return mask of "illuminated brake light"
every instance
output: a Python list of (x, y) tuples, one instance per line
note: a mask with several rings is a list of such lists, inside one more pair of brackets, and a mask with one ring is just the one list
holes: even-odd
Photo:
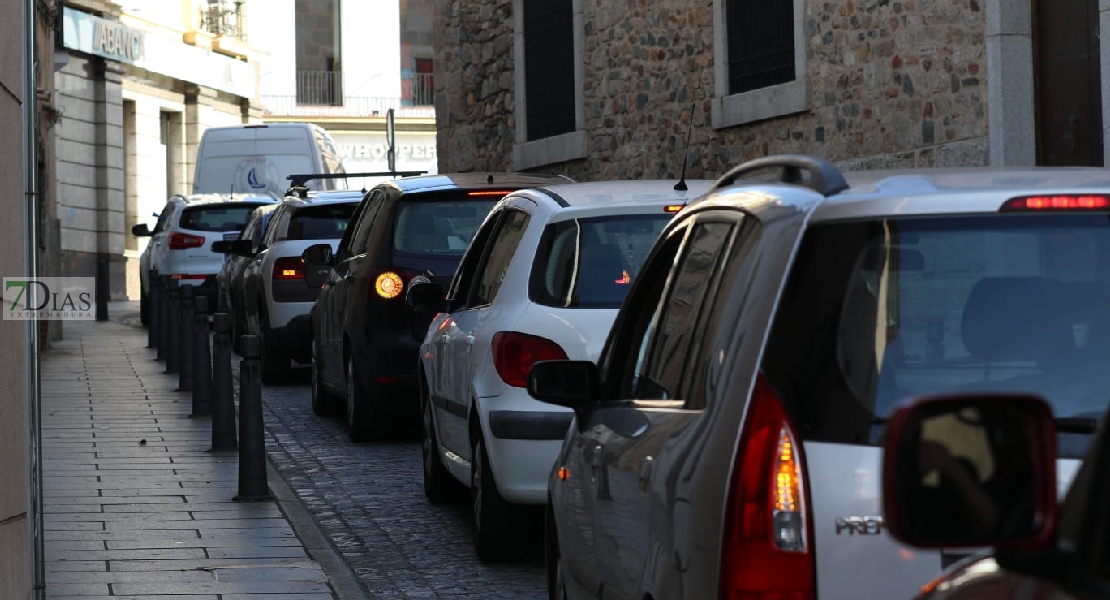
[(666, 205), (664, 208), (664, 212), (671, 213), (676, 213), (681, 211), (684, 205)]
[(375, 290), (378, 295), (385, 299), (392, 299), (398, 297), (404, 289), (404, 283), (400, 275), (391, 271), (386, 271), (378, 276), (375, 282)]
[(510, 193), (510, 191), (477, 190), (467, 192), (467, 196), (475, 197), (486, 196), (502, 196), (506, 195)]
[(1005, 202), (1000, 210), (1005, 211), (1069, 210), (1096, 210), (1110, 208), (1110, 197), (1103, 195), (1081, 194), (1063, 194), (1059, 195), (1038, 195), (1013, 198)]
[(287, 257), (275, 260), (272, 272), (272, 276), (274, 280), (304, 279), (305, 275), (304, 268), (304, 259), (300, 257)]
[(632, 280), (630, 275), (626, 270), (622, 270), (622, 277), (618, 279), (614, 280), (614, 283), (623, 285), (624, 284), (629, 284)]

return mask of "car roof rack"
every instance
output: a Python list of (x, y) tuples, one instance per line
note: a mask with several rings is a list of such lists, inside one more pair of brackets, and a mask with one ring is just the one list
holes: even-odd
[[(826, 197), (836, 194), (850, 187), (838, 168), (824, 159), (805, 155), (782, 154), (768, 156), (746, 162), (732, 169), (717, 180), (709, 190), (711, 192), (734, 184), (740, 177), (756, 171), (776, 168), (781, 169), (779, 182), (807, 187)], [(803, 171), (809, 175), (808, 180), (803, 175)]]
[(412, 176), (426, 174), (428, 171), (383, 171), (379, 172), (343, 173), (301, 174), (288, 175), (287, 179), (291, 182), (286, 192), (285, 196), (295, 195), (303, 199), (307, 197), (308, 189), (305, 185), (309, 180), (334, 179), (345, 179), (353, 177), (377, 177), (388, 176), (397, 177)]

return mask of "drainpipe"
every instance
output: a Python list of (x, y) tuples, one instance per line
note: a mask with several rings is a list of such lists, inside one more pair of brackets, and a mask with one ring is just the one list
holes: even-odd
[[(38, 216), (37, 169), (38, 110), (37, 89), (37, 26), (35, 0), (24, 0), (24, 20), (23, 69), (24, 89), (22, 107), (24, 123), (24, 182), (25, 196), (24, 213), (26, 262), (25, 267), (27, 277), (37, 277), (37, 229)], [(45, 562), (43, 537), (41, 427), (38, 321), (27, 320), (27, 367), (26, 390), (29, 431), (29, 510), (28, 517), (32, 547), (32, 599), (39, 600), (45, 599)]]

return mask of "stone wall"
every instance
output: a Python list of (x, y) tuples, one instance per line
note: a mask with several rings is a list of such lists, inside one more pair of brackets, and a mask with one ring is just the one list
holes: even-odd
[[(985, 75), (984, 15), (978, 0), (848, 0), (840, 3), (808, 0), (804, 22), (810, 106), (806, 112), (718, 130), (710, 126), (710, 107), (714, 92), (713, 11), (710, 3), (691, 4), (680, 0), (634, 0), (618, 3), (584, 3), (584, 100), (587, 159), (542, 167), (539, 171), (566, 173), (580, 179), (678, 177), (687, 136), (691, 136), (688, 176), (713, 178), (744, 160), (775, 153), (805, 153), (825, 157), (849, 168), (986, 164), (988, 160)], [(514, 128), (512, 0), (439, 0), (436, 13), (436, 93), (440, 172), (511, 169)]]

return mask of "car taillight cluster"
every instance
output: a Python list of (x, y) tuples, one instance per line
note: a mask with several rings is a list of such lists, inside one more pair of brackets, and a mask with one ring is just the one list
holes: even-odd
[(276, 259), (273, 264), (272, 277), (275, 280), (305, 279), (305, 262), (303, 258), (299, 257), (286, 257)]
[(415, 277), (423, 275), (421, 271), (406, 269), (384, 269), (371, 281), (372, 292), (380, 298), (389, 300), (401, 297), (406, 287)]
[(815, 600), (816, 568), (811, 548), (804, 462), (798, 439), (781, 402), (763, 375), (759, 374), (756, 380), (729, 491), (720, 568), (722, 599)]
[(503, 331), (495, 334), (490, 342), (494, 367), (498, 375), (507, 385), (523, 388), (527, 387), (528, 378), (531, 368), (536, 362), (546, 360), (564, 360), (568, 358), (566, 352), (555, 342), (546, 338), (517, 332)]
[(205, 241), (205, 237), (177, 232), (173, 232), (169, 237), (168, 244), (169, 248), (176, 250), (200, 247), (204, 245)]

